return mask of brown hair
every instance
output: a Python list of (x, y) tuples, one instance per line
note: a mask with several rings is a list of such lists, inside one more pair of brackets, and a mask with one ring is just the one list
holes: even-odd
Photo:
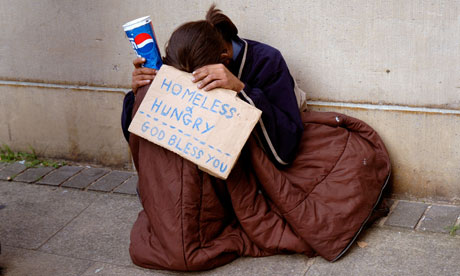
[(164, 63), (172, 66), (180, 70), (188, 72), (192, 72), (202, 66), (221, 62), (221, 54), (226, 51), (225, 44), (221, 34), (207, 21), (202, 20), (202, 21), (191, 22), (183, 24), (177, 29), (173, 33), (167, 44), (165, 51), (166, 55), (163, 59)]
[(220, 9), (217, 9), (215, 4), (212, 4), (208, 11), (206, 15), (206, 21), (207, 21), (215, 27), (222, 35), (224, 39), (228, 42), (229, 42), (236, 37), (238, 33), (238, 29), (230, 19), (228, 16), (224, 15)]
[(229, 18), (225, 15), (212, 4), (206, 15), (206, 20), (195, 21), (186, 23), (177, 28), (172, 34), (166, 46), (165, 53), (163, 60), (164, 64), (172, 66), (182, 71), (191, 72), (203, 66), (222, 62), (221, 58), (221, 54), (227, 51), (225, 41), (230, 42), (233, 37), (237, 35), (238, 30)]

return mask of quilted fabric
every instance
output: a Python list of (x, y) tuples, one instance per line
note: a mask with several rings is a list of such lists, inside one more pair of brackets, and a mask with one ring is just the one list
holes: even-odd
[[(148, 268), (189, 271), (204, 270), (225, 264), (240, 256), (264, 256), (286, 253), (298, 253), (310, 256), (319, 255), (332, 262), (343, 255), (360, 232), (376, 205), (387, 182), (390, 171), (389, 156), (382, 141), (376, 132), (362, 121), (339, 113), (323, 112), (302, 112), (304, 131), (296, 159), (289, 167), (276, 168), (253, 137), (249, 139), (228, 179), (224, 181), (215, 178), (199, 170), (196, 165), (167, 150), (132, 134), (130, 140), (130, 146), (139, 176), (139, 193), (143, 207), (132, 229), (130, 249), (131, 258), (136, 265)], [(134, 108), (135, 113), (147, 89), (139, 89)]]

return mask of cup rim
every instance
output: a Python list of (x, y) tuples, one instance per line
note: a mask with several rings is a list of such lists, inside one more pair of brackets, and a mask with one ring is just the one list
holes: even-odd
[(130, 21), (126, 23), (121, 27), (123, 27), (125, 31), (131, 30), (138, 27), (151, 22), (150, 15), (142, 17)]

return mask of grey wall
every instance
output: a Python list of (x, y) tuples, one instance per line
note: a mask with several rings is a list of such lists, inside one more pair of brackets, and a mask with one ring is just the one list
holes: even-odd
[[(375, 128), (386, 142), (392, 158), (396, 193), (402, 197), (410, 197), (460, 200), (460, 1), (424, 0), (348, 1), (318, 0), (265, 1), (214, 1), (234, 21), (243, 37), (265, 42), (281, 50), (297, 82), (308, 94), (310, 108), (318, 110), (334, 110), (360, 118)], [(130, 155), (118, 125), (124, 92), (130, 85), (132, 67), (131, 63), (135, 56), (121, 28), (122, 23), (146, 15), (151, 15), (161, 50), (173, 30), (183, 22), (202, 19), (212, 1), (186, 1), (52, 0), (2, 0), (0, 4), (0, 91), (0, 141), (18, 150), (27, 149), (30, 145), (43, 155), (98, 162), (106, 165), (125, 166), (130, 162)]]

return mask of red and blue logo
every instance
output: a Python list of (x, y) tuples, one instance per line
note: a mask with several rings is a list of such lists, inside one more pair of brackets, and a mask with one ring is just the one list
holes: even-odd
[(135, 35), (134, 41), (137, 46), (138, 49), (137, 49), (139, 53), (145, 54), (149, 52), (153, 49), (154, 45), (154, 41), (152, 37), (152, 36), (147, 33), (141, 33), (136, 36)]

